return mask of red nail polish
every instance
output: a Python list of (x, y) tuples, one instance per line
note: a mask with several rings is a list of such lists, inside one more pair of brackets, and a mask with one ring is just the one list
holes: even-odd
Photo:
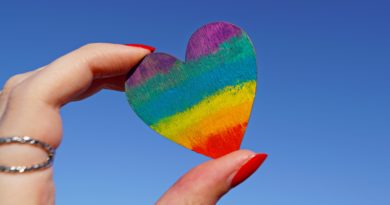
[(231, 183), (231, 187), (235, 187), (236, 186), (244, 181), (256, 171), (265, 160), (266, 159), (268, 155), (266, 154), (257, 154), (245, 163), (237, 172), (233, 178)]
[(156, 49), (154, 47), (146, 45), (140, 44), (125, 44), (123, 45), (129, 46), (143, 48), (148, 50), (153, 53)]

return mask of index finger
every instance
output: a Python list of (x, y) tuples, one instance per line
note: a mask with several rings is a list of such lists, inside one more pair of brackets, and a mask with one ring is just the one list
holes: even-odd
[(56, 60), (50, 64), (43, 70), (39, 74), (32, 77), (27, 80), (15, 90), (21, 91), (27, 99), (43, 101), (51, 105), (58, 107), (72, 100), (72, 98), (87, 90), (95, 79), (111, 77), (123, 75), (129, 72), (132, 67), (133, 67), (148, 54), (152, 51), (152, 48), (136, 46), (127, 46), (118, 44), (98, 43), (86, 45)]

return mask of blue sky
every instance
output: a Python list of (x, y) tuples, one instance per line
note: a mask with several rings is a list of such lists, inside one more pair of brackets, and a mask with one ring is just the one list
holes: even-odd
[[(303, 205), (390, 204), (388, 194), (390, 190), (390, 56), (390, 2), (377, 0), (365, 1), (330, 0), (326, 1), (249, 0), (231, 1), (117, 1), (78, 1), (70, 0), (57, 3), (50, 1), (1, 1), (0, 9), (0, 85), (10, 76), (39, 67), (84, 44), (92, 42), (131, 43), (144, 43), (183, 59), (187, 41), (193, 31), (202, 25), (217, 20), (229, 21), (245, 29), (251, 37), (256, 49), (259, 66), (258, 91), (250, 123), (242, 147), (269, 154), (269, 158), (254, 176), (222, 199), (221, 204), (298, 204)], [(208, 158), (189, 151), (159, 136), (145, 125), (129, 107), (124, 93), (105, 91), (87, 100), (67, 105), (62, 111), (65, 131), (64, 141), (58, 152), (55, 167), (55, 178), (57, 186), (57, 204), (152, 204), (180, 175)]]

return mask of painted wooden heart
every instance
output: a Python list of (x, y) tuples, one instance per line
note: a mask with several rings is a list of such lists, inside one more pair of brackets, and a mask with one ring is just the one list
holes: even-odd
[(256, 91), (256, 60), (254, 48), (246, 32), (234, 25), (224, 22), (215, 22), (203, 26), (194, 33), (189, 41), (186, 53), (186, 59), (184, 63), (169, 54), (161, 53), (154, 53), (147, 56), (135, 69), (126, 82), (126, 95), (131, 106), (140, 118), (155, 131), (165, 137), (187, 148), (210, 157), (215, 158), (239, 149), (248, 123)]

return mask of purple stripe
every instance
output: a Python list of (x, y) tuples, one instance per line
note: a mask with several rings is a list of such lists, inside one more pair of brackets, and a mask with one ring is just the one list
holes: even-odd
[[(135, 71), (131, 76), (126, 82), (128, 86), (133, 86), (138, 85), (159, 73), (167, 73), (177, 60), (176, 58), (164, 53), (154, 53), (147, 56), (146, 56), (142, 63), (139, 65)], [(149, 59), (147, 61), (147, 58), (151, 58)]]
[(217, 23), (212, 23), (202, 27), (195, 32), (192, 36), (188, 44), (186, 54), (186, 60), (193, 60), (211, 53), (215, 53), (218, 49), (220, 44), (228, 40), (232, 37), (240, 35), (242, 33), (241, 29), (234, 25), (228, 23), (220, 22), (215, 22)]

